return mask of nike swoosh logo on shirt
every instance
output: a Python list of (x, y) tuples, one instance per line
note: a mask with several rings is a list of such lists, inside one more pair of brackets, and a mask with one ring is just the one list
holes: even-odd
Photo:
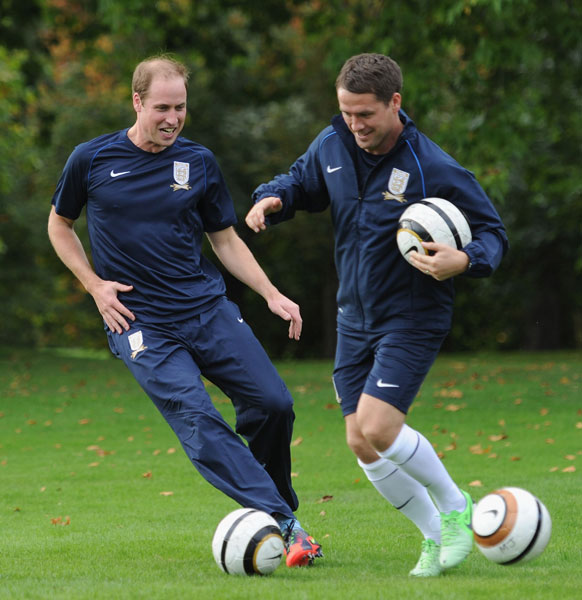
[(327, 171), (328, 173), (332, 173), (341, 169), (342, 169), (342, 166), (334, 167), (333, 169), (329, 164), (327, 167)]
[(128, 174), (132, 171), (117, 172), (119, 173), (114, 172), (113, 168), (110, 173), (110, 176), (113, 178), (118, 177), (122, 175)]
[(385, 383), (381, 380), (383, 379), (378, 379), (377, 383), (376, 385), (381, 388), (396, 388), (401, 387), (397, 384)]

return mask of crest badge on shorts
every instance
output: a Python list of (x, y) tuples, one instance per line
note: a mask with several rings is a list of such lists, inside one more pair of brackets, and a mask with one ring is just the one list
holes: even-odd
[(143, 334), (141, 330), (139, 330), (134, 333), (128, 335), (127, 339), (129, 343), (131, 351), (132, 349), (131, 356), (132, 360), (135, 360), (136, 356), (141, 352), (145, 351), (148, 347), (144, 345), (143, 338)]
[(388, 182), (388, 190), (383, 193), (383, 197), (386, 201), (392, 199), (402, 203), (405, 202), (404, 194), (406, 190), (410, 175), (408, 172), (395, 168), (393, 168)]
[(181, 189), (188, 190), (192, 189), (188, 182), (189, 182), (190, 164), (188, 163), (178, 161), (174, 161), (173, 166), (173, 175), (175, 183), (170, 186), (174, 191)]

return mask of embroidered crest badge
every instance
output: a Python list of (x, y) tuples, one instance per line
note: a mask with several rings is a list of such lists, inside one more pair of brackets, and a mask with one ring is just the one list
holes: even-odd
[(189, 175), (190, 167), (189, 163), (174, 161), (173, 172), (173, 176), (176, 183), (172, 184), (170, 186), (175, 192), (179, 189), (189, 190), (192, 188), (189, 184)]
[(409, 173), (393, 167), (388, 183), (388, 190), (382, 194), (385, 200), (394, 199), (401, 203), (406, 202), (404, 196), (410, 175)]
[(136, 356), (141, 352), (145, 351), (148, 347), (143, 344), (143, 334), (141, 330), (129, 335), (127, 339), (128, 339), (129, 344), (132, 351), (131, 356), (132, 360), (135, 360)]

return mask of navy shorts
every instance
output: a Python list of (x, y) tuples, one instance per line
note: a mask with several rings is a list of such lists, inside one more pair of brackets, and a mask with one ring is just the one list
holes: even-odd
[(338, 334), (333, 381), (337, 398), (344, 416), (355, 413), (360, 396), (364, 393), (380, 399), (392, 405), (406, 415), (427, 374), (435, 360), (448, 331), (444, 330), (399, 330), (378, 334), (372, 334), (338, 329)]

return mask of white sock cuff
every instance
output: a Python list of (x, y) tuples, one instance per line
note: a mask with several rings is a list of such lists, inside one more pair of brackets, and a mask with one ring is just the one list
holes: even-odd
[(388, 460), (384, 458), (380, 458), (375, 462), (367, 464), (363, 462), (358, 457), (357, 461), (359, 465), (364, 471), (368, 479), (372, 482), (381, 480), (387, 477), (398, 469), (396, 466)]
[(385, 450), (378, 453), (380, 456), (393, 462), (397, 465), (405, 463), (414, 453), (419, 443), (419, 433), (404, 423), (398, 435), (392, 444)]

